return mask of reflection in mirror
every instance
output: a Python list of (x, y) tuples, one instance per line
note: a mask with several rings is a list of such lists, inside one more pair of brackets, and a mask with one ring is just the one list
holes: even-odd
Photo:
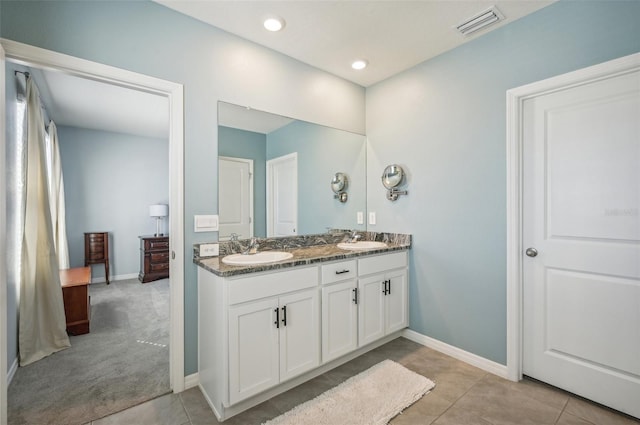
[[(357, 212), (366, 212), (366, 141), (365, 136), (226, 103), (218, 102), (218, 151), (219, 159), (218, 198), (220, 231), (218, 240), (228, 240), (232, 232), (238, 234), (240, 238), (288, 236), (324, 233), (330, 228), (367, 230), (364, 224), (357, 224)], [(349, 177), (349, 202), (343, 203), (333, 201), (334, 192), (326, 184), (327, 176), (334, 176), (336, 168)]]

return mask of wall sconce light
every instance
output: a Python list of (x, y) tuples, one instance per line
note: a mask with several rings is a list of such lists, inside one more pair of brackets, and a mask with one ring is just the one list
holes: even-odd
[(338, 199), (341, 203), (345, 203), (349, 197), (346, 192), (348, 181), (346, 174), (339, 172), (332, 177), (331, 183), (331, 190), (335, 193), (334, 198)]
[(168, 216), (168, 205), (164, 204), (157, 204), (149, 206), (149, 217), (156, 217), (156, 232), (155, 236), (164, 236), (160, 232), (160, 225), (162, 218)]
[(387, 195), (387, 199), (393, 201), (397, 200), (400, 195), (406, 195), (409, 193), (405, 190), (401, 191), (396, 188), (402, 184), (405, 176), (404, 171), (400, 166), (396, 164), (388, 165), (383, 172), (381, 179), (384, 186), (388, 190)]

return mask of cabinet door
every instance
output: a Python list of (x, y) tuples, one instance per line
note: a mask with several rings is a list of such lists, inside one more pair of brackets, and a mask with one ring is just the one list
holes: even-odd
[(276, 297), (234, 306), (229, 308), (229, 381), (230, 403), (233, 404), (273, 386), (279, 383), (279, 374), (278, 329), (275, 324), (278, 301)]
[(357, 318), (358, 306), (354, 301), (355, 295), (353, 290), (357, 290), (357, 281), (354, 279), (348, 281), (328, 286), (322, 287), (322, 362), (325, 363), (350, 352), (356, 349), (358, 340), (357, 335), (358, 330), (357, 323)]
[(284, 381), (317, 367), (320, 363), (320, 350), (319, 346), (320, 336), (319, 311), (319, 292), (317, 288), (280, 297), (280, 381)]
[(358, 327), (358, 338), (360, 347), (379, 339), (385, 335), (385, 321), (384, 316), (385, 312), (384, 279), (384, 275), (380, 274), (359, 280), (358, 285), (359, 290)]
[(408, 324), (408, 303), (407, 290), (408, 286), (407, 279), (407, 272), (405, 268), (400, 270), (393, 271), (385, 275), (385, 279), (389, 280), (388, 287), (388, 292), (385, 297), (385, 314), (386, 320), (385, 335), (405, 328)]

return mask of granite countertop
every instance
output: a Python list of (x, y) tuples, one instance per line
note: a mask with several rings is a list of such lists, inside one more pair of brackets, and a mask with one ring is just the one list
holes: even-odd
[(276, 249), (282, 251), (293, 253), (293, 257), (287, 260), (267, 264), (234, 266), (225, 264), (222, 261), (223, 256), (215, 257), (202, 258), (194, 256), (194, 263), (203, 268), (221, 277), (227, 277), (252, 273), (276, 270), (315, 264), (325, 262), (350, 259), (395, 251), (401, 251), (410, 249), (410, 238), (409, 241), (388, 242), (387, 247), (363, 250), (357, 250), (351, 251), (338, 248), (336, 244), (324, 244), (311, 246)]

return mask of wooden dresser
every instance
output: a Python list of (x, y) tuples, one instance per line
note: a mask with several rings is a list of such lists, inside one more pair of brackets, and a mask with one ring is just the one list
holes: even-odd
[(139, 280), (144, 283), (169, 277), (169, 236), (140, 236), (140, 267)]
[(107, 284), (110, 284), (109, 275), (109, 232), (84, 232), (85, 246), (85, 267), (90, 266), (93, 264), (104, 264), (105, 272), (105, 279)]

